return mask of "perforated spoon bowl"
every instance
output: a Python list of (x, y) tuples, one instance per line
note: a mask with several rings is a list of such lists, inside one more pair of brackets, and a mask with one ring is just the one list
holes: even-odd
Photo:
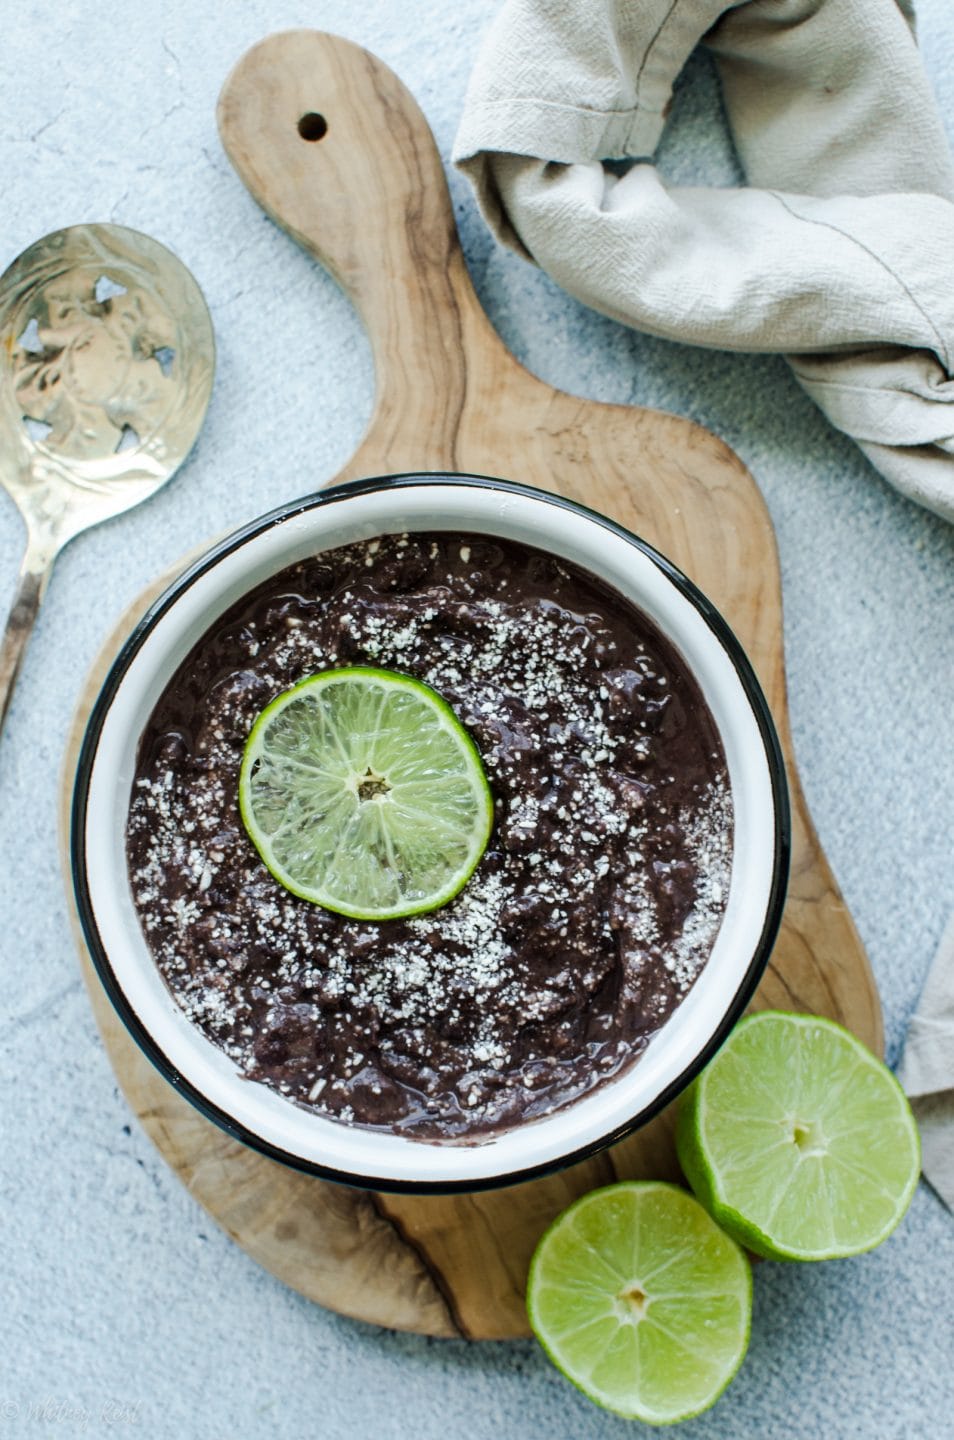
[(48, 235), (24, 251), (0, 278), (0, 480), (17, 504), (27, 527), (27, 546), (0, 651), (0, 732), (4, 723), (23, 656), (57, 554), (78, 533), (148, 498), (175, 473), (192, 448), (207, 410), (213, 382), (215, 350), (211, 319), (199, 285), (181, 261), (155, 239), (124, 226), (97, 224), (70, 227)]

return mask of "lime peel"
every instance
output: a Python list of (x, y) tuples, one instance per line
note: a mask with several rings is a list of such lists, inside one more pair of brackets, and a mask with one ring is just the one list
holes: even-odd
[(244, 825), (270, 873), (290, 892), (334, 912), (359, 920), (384, 920), (424, 913), (448, 903), (466, 884), (484, 853), (494, 821), (493, 801), (478, 749), (448, 704), (424, 682), (393, 671), (357, 666), (329, 670), (309, 677), (277, 696), (259, 715), (247, 740), (239, 777), (239, 805)]

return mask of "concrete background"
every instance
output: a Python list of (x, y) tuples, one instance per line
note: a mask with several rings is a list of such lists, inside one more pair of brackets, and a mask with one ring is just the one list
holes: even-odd
[[(440, 1437), (464, 1433), (472, 1440), (623, 1436), (628, 1426), (589, 1407), (530, 1344), (431, 1343), (345, 1321), (309, 1305), (260, 1270), (207, 1221), (129, 1118), (97, 1039), (68, 933), (55, 841), (60, 755), (81, 678), (117, 616), (148, 580), (196, 543), (330, 478), (354, 448), (370, 412), (372, 377), (367, 342), (336, 286), (260, 214), (230, 170), (218, 144), (213, 109), (223, 76), (246, 48), (269, 31), (302, 25), (337, 31), (375, 50), (411, 86), (448, 155), (472, 58), (495, 1), (249, 0), (242, 2), (31, 0), (4, 8), (0, 54), (0, 268), (42, 233), (76, 221), (111, 219), (152, 232), (184, 257), (205, 289), (217, 329), (220, 370), (200, 446), (176, 481), (151, 503), (79, 540), (61, 559), (19, 686), (0, 756), (0, 899), (2, 967), (2, 1231), (0, 1278), (0, 1435), (141, 1433), (156, 1436)], [(533, 371), (581, 396), (666, 407), (706, 424), (737, 449), (763, 486), (778, 532), (785, 586), (787, 652), (796, 745), (813, 815), (873, 961), (884, 1000), (889, 1056), (893, 1060), (951, 905), (953, 530), (897, 497), (809, 404), (778, 359), (711, 354), (639, 337), (585, 310), (487, 237), (464, 183), (451, 177), (465, 249), (481, 297), (507, 343)], [(685, 1427), (686, 1437), (913, 1437), (951, 1435), (954, 1409), (954, 1222), (924, 1185), (903, 1228), (871, 1257), (813, 1268), (758, 1267), (752, 1347), (742, 1372), (713, 1413)], [(729, 184), (737, 175), (710, 66), (701, 57), (686, 71), (660, 160), (671, 178)], [(921, 43), (937, 96), (954, 134), (954, 15), (949, 0), (921, 0)], [(23, 544), (18, 516), (1, 497), (0, 572), (9, 591)]]

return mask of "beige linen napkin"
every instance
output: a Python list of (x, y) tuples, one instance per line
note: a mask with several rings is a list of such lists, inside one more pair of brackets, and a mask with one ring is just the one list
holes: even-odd
[[(536, 261), (579, 300), (652, 334), (712, 347), (786, 354), (798, 379), (835, 426), (849, 434), (896, 488), (950, 519), (954, 516), (954, 172), (936, 107), (913, 38), (906, 0), (507, 0), (492, 26), (474, 70), (455, 146), (455, 160), (474, 183), (484, 215), (501, 240)], [(660, 139), (675, 78), (702, 37), (716, 58), (734, 140), (751, 188), (669, 188), (648, 159)], [(637, 160), (621, 177), (601, 162), (627, 158)]]
[(898, 1077), (910, 1099), (921, 1132), (923, 1173), (950, 1210), (954, 1211), (954, 921), (953, 917), (945, 933), (930, 972), (915, 1015), (910, 1024)]

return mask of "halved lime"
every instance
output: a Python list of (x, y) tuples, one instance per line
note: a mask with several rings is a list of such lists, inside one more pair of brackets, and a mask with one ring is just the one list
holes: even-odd
[(895, 1077), (855, 1036), (828, 1019), (800, 1014), (765, 1012), (743, 1019), (683, 1099), (677, 1126), (677, 1147), (682, 1167), (696, 1194), (718, 1223), (750, 1250), (771, 1259), (820, 1260), (859, 1254), (880, 1244), (899, 1224), (912, 1198), (920, 1168), (919, 1136), (910, 1107)]
[(712, 1406), (738, 1370), (747, 1349), (750, 1329), (752, 1288), (750, 1265), (743, 1253), (686, 1191), (662, 1182), (624, 1182), (589, 1193), (560, 1215), (540, 1241), (530, 1266), (526, 1304), (533, 1329), (552, 1361), (590, 1400), (624, 1417), (662, 1426), (689, 1418)]
[(367, 667), (349, 667), (316, 674), (279, 695), (257, 718), (246, 745), (239, 780), (240, 813), (250, 836), (272, 875), (289, 891), (336, 913), (364, 920), (383, 920), (435, 910), (457, 894), (472, 874), (485, 849), (493, 824), (493, 802), (477, 748), (446, 702), (428, 686), (406, 675)]

